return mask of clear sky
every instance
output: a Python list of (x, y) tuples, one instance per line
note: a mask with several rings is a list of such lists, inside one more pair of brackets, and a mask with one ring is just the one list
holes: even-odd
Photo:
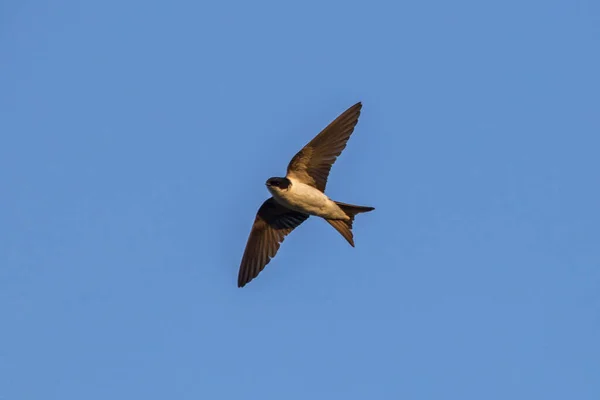
[[(600, 4), (597, 0), (419, 1), (170, 1), (110, 0), (97, 2), (10, 0), (0, 3), (0, 400), (210, 399), (600, 399)], [(262, 275), (241, 290), (236, 287), (238, 267), (257, 208), (269, 195), (264, 185), (266, 178), (283, 175), (290, 158), (343, 110), (360, 100), (364, 110), (348, 146), (332, 169), (326, 193), (336, 200), (375, 207), (376, 211), (356, 217), (354, 249), (325, 222), (312, 217), (289, 236)]]

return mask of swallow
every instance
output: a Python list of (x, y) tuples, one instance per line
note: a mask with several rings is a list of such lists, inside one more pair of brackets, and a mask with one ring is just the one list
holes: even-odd
[(354, 242), (352, 230), (354, 219), (356, 214), (372, 211), (373, 207), (352, 205), (332, 200), (324, 193), (331, 168), (337, 158), (344, 149), (358, 121), (362, 106), (360, 101), (342, 113), (298, 152), (289, 163), (285, 177), (271, 177), (264, 183), (272, 196), (263, 203), (258, 211), (251, 229), (238, 273), (238, 287), (242, 287), (258, 276), (278, 251), (286, 236), (311, 216), (321, 217), (342, 235), (353, 248)]

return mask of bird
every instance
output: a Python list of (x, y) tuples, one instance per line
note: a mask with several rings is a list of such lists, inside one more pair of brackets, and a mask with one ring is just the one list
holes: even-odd
[(277, 253), (286, 236), (311, 216), (322, 218), (338, 231), (351, 246), (355, 247), (352, 229), (355, 216), (360, 213), (371, 212), (375, 207), (353, 205), (332, 200), (325, 193), (328, 177), (332, 166), (345, 147), (358, 122), (363, 103), (358, 102), (347, 109), (328, 125), (296, 154), (289, 163), (285, 177), (271, 177), (264, 183), (271, 195), (260, 207), (253, 223), (242, 258), (238, 274), (238, 287), (241, 288), (258, 276)]

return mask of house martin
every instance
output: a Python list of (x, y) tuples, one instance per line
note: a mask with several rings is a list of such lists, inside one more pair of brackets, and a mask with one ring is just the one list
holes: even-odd
[(285, 177), (271, 177), (266, 182), (266, 186), (272, 196), (263, 203), (259, 209), (252, 227), (241, 262), (238, 277), (238, 287), (243, 287), (258, 275), (276, 254), (285, 237), (312, 215), (323, 218), (334, 228), (354, 247), (352, 225), (356, 214), (372, 211), (373, 207), (359, 206), (331, 200), (324, 192), (331, 167), (344, 148), (358, 121), (362, 106), (360, 101), (341, 114), (296, 154), (289, 163)]

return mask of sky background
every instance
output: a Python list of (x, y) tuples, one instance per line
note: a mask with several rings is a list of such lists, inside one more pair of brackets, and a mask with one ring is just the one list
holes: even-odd
[[(102, 2), (11, 0), (0, 3), (0, 400), (143, 399), (600, 399), (600, 2), (593, 0), (423, 1), (297, 1), (170, 1), (110, 0)], [(354, 249), (325, 222), (312, 217), (289, 236), (263, 273), (242, 290), (236, 287), (238, 267), (256, 211), (269, 194), (263, 184), (268, 177), (284, 175), (290, 158), (343, 110), (360, 100), (364, 110), (348, 146), (332, 169), (326, 193), (336, 200), (375, 207), (376, 211), (356, 217)]]

